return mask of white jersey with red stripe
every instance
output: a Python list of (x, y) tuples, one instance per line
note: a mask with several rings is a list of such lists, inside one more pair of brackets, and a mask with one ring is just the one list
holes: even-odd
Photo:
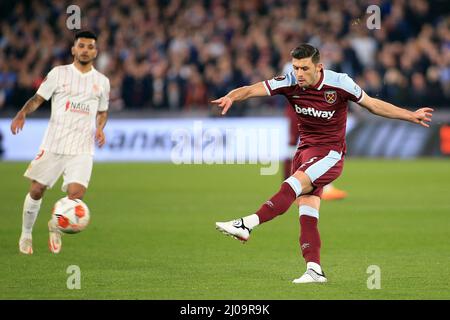
[(76, 68), (73, 64), (54, 67), (48, 74), (38, 89), (37, 94), (47, 100), (51, 99), (51, 116), (40, 149), (59, 154), (69, 155), (90, 154), (94, 154), (94, 134), (96, 123), (96, 116), (98, 111), (105, 111), (108, 109), (110, 85), (108, 78), (93, 67), (89, 72), (83, 73)]

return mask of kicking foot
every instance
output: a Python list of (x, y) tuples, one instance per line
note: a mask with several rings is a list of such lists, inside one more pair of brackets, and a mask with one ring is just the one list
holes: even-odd
[(56, 226), (53, 220), (48, 221), (49, 234), (49, 238), (48, 245), (51, 252), (56, 254), (60, 252), (62, 247), (61, 232)]
[(244, 225), (243, 220), (242, 218), (231, 221), (225, 222), (216, 222), (216, 229), (227, 235), (232, 237), (237, 240), (242, 241), (240, 242), (245, 243), (249, 238), (251, 230)]
[(305, 273), (300, 277), (292, 281), (296, 284), (311, 283), (323, 283), (327, 282), (327, 279), (324, 272), (321, 269), (320, 265), (313, 263), (309, 262), (308, 264), (307, 262), (307, 269)]
[(323, 193), (321, 197), (324, 200), (341, 200), (346, 198), (347, 197), (347, 193), (346, 192), (335, 187), (331, 185), (329, 185), (324, 188)]
[(19, 242), (19, 249), (21, 253), (29, 255), (33, 254), (32, 242), (32, 238), (30, 237), (21, 236)]

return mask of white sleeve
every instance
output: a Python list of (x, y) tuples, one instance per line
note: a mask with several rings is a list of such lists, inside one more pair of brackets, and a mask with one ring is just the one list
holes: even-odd
[(98, 106), (98, 111), (102, 112), (103, 111), (107, 111), (108, 109), (109, 104), (110, 88), (110, 83), (108, 78), (104, 78), (107, 80), (105, 80), (102, 88), (102, 92), (100, 97), (99, 108)]
[(58, 69), (55, 67), (50, 71), (44, 79), (36, 93), (40, 96), (46, 100), (49, 100), (55, 91), (57, 87), (57, 81)]
[(361, 102), (361, 101), (363, 97), (363, 91), (360, 86), (355, 83), (352, 78), (351, 78), (346, 74), (342, 74), (340, 78), (340, 82), (341, 86), (348, 94), (348, 99), (357, 103)]

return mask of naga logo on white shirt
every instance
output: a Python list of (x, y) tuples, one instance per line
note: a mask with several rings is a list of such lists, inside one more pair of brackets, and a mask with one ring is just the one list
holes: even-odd
[(67, 101), (65, 106), (65, 110), (66, 112), (68, 111), (77, 113), (86, 114), (86, 115), (90, 113), (90, 108), (88, 104), (80, 102), (77, 103), (73, 102)]
[(331, 111), (326, 111), (318, 110), (314, 108), (310, 107), (301, 107), (296, 104), (294, 105), (296, 113), (301, 114), (312, 116), (318, 118), (323, 118), (329, 120), (334, 116), (335, 110)]

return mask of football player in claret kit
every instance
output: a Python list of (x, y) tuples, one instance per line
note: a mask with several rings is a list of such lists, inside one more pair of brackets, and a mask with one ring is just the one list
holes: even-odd
[[(296, 152), (298, 146), (301, 139), (299, 135), (297, 115), (294, 109), (288, 104), (286, 108), (285, 115), (288, 120), (289, 128), (289, 135), (288, 148), (289, 156), (284, 159), (283, 166), (283, 173), (284, 179), (290, 178), (293, 163), (292, 162), (294, 156)], [(321, 200), (341, 200), (347, 198), (347, 192), (339, 189), (333, 185), (333, 183), (328, 184), (323, 187), (323, 192), (321, 196)]]
[[(89, 184), (93, 163), (94, 139), (101, 148), (105, 142), (105, 136), (103, 130), (106, 124), (109, 99), (110, 84), (108, 78), (93, 67), (93, 62), (97, 56), (96, 35), (89, 31), (80, 31), (75, 36), (75, 40), (71, 50), (75, 60), (72, 64), (57, 66), (52, 69), (42, 83), (34, 96), (28, 100), (12, 121), (11, 130), (13, 134), (17, 134), (24, 127), (26, 116), (34, 111), (46, 100), (51, 99), (51, 114), (48, 126), (38, 153), (25, 172), (24, 176), (30, 179), (31, 185), (28, 193), (25, 198), (23, 213), (22, 231), (19, 241), (19, 251), (25, 254), (33, 254), (32, 239), (32, 229), (37, 217), (45, 190), (52, 187), (62, 174), (63, 180), (62, 190), (67, 193), (69, 199), (82, 199)], [(62, 245), (61, 238), (61, 233), (56, 226), (54, 220), (50, 220), (48, 224), (49, 228), (49, 250), (54, 253), (59, 253)]]
[(267, 201), (253, 214), (232, 221), (215, 223), (218, 230), (243, 242), (248, 240), (251, 232), (255, 227), (285, 213), (294, 202), (299, 206), (300, 234), (300, 248), (306, 263), (306, 272), (292, 282), (295, 283), (322, 283), (328, 281), (320, 263), (320, 253), (321, 243), (318, 227), (319, 212), (323, 187), (338, 178), (342, 171), (346, 151), (345, 136), (348, 100), (353, 101), (374, 114), (388, 118), (406, 120), (429, 128), (433, 109), (427, 107), (412, 111), (398, 107), (384, 101), (370, 97), (346, 74), (325, 70), (320, 62), (320, 53), (316, 48), (308, 44), (302, 44), (291, 51), (293, 69), (291, 73), (251, 85), (238, 88), (212, 102), (222, 108), (223, 116), (235, 101), (240, 101), (248, 98), (277, 95), (284, 95), (295, 110), (298, 119), (301, 141), (293, 160), (291, 176), (282, 183), (280, 190)]

